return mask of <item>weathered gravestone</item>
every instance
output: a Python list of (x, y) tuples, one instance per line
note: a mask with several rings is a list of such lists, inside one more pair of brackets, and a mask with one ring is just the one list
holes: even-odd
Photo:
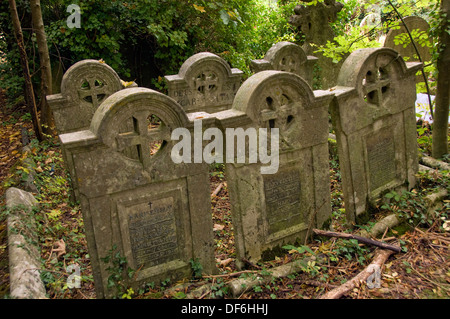
[[(61, 93), (47, 96), (47, 100), (54, 114), (56, 128), (59, 134), (79, 131), (88, 129), (91, 124), (92, 117), (101, 103), (114, 93), (124, 88), (120, 79), (116, 72), (109, 66), (103, 62), (96, 60), (83, 60), (74, 64), (67, 70), (62, 79), (61, 86)], [(74, 173), (73, 168), (72, 157), (68, 150), (63, 147), (63, 153), (68, 171), (72, 177)], [(120, 123), (121, 129), (124, 132), (129, 131), (133, 124), (130, 120)], [(74, 199), (78, 198), (77, 182), (72, 182), (73, 195)]]
[(234, 97), (241, 83), (243, 72), (235, 68), (231, 68), (225, 60), (214, 54), (207, 52), (202, 52), (192, 56), (183, 63), (177, 75), (164, 76), (168, 85), (168, 95), (173, 98), (183, 107), (186, 112), (202, 112), (214, 113), (231, 108)]
[[(324, 56), (321, 52), (315, 53), (316, 47), (326, 45), (328, 41), (333, 42), (335, 36), (330, 24), (337, 19), (337, 13), (342, 10), (343, 4), (334, 0), (326, 0), (312, 5), (297, 5), (294, 10), (294, 14), (290, 18), (289, 23), (298, 29), (305, 37), (305, 42), (302, 47), (307, 55), (314, 55), (318, 57), (317, 68), (318, 66), (318, 75), (320, 75), (320, 80), (317, 84), (323, 89), (331, 88), (336, 84), (336, 80), (340, 67), (341, 63), (333, 63), (332, 59)], [(306, 3), (311, 2), (311, 0), (302, 0)]]
[[(417, 53), (413, 45), (410, 40), (410, 38), (404, 25), (400, 22), (399, 28), (395, 28), (390, 29), (386, 36), (384, 47), (388, 47), (396, 50), (407, 62), (419, 61)], [(409, 31), (413, 34), (414, 38), (421, 36), (428, 36), (430, 27), (427, 21), (420, 17), (414, 16), (408, 16), (403, 19)], [(427, 45), (423, 46), (416, 42), (416, 46), (423, 62), (431, 60), (431, 56), (430, 47)]]
[(313, 69), (314, 65), (317, 61), (317, 58), (313, 56), (307, 56), (304, 51), (300, 46), (290, 42), (285, 41), (274, 44), (268, 51), (263, 59), (251, 61), (251, 65), (254, 72), (259, 72), (265, 70), (276, 70), (290, 72), (294, 73), (300, 76), (304, 79), (312, 86), (313, 76)]
[(96, 110), (99, 106), (107, 97), (123, 88), (119, 77), (115, 71), (105, 63), (102, 63), (97, 60), (84, 60), (74, 64), (67, 70), (62, 79), (61, 86), (61, 93), (47, 96), (48, 103), (52, 109), (54, 116), (56, 128), (59, 134), (88, 129), (91, 123), (91, 120)]
[[(332, 92), (320, 91), (313, 91), (304, 79), (292, 73), (277, 71), (262, 71), (249, 78), (240, 88), (233, 104), (232, 111), (245, 113), (252, 121), (243, 128), (269, 129), (266, 137), (270, 142), (273, 129), (279, 129), (279, 161), (278, 170), (263, 174), (261, 170), (263, 163), (227, 163), (227, 183), (229, 188), (238, 262), (244, 258), (253, 261), (269, 258), (284, 244), (304, 241), (308, 230), (312, 227), (321, 227), (331, 214), (328, 151), (328, 105), (333, 97)], [(260, 131), (258, 139), (263, 137)], [(265, 146), (264, 141), (260, 148)]]
[[(143, 88), (130, 88), (115, 93), (105, 100), (95, 112), (89, 129), (60, 135), (61, 144), (68, 150), (73, 164), (74, 178), (77, 182), (98, 298), (108, 297), (115, 292), (108, 290), (108, 278), (110, 274), (106, 268), (111, 265), (102, 262), (102, 258), (112, 255), (110, 251), (115, 245), (131, 268), (137, 271), (134, 278), (129, 280), (129, 285), (135, 288), (141, 284), (160, 281), (170, 278), (174, 280), (190, 276), (191, 269), (190, 261), (198, 259), (206, 273), (213, 273), (215, 269), (208, 168), (207, 164), (175, 164), (171, 158), (172, 141), (170, 132), (179, 127), (192, 129), (193, 125), (182, 108), (172, 99), (158, 92)], [(127, 132), (121, 131), (121, 122), (133, 122), (133, 128)], [(129, 157), (129, 149), (134, 149), (137, 157)]]
[(415, 112), (415, 73), (422, 67), (421, 63), (411, 62), (406, 64), (396, 51), (387, 48), (357, 50), (346, 59), (339, 74), (338, 85), (334, 90), (336, 97), (331, 109), (333, 123), (336, 133), (346, 212), (349, 220), (353, 221), (364, 213), (385, 192), (404, 185), (411, 189), (416, 183), (415, 173), (418, 169)]

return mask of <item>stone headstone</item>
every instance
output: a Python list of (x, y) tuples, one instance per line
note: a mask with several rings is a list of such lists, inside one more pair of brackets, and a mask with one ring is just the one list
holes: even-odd
[[(400, 29), (392, 29), (387, 33), (386, 38), (384, 43), (384, 47), (388, 47), (393, 49), (397, 51), (407, 62), (419, 61), (418, 57), (413, 45), (410, 40), (409, 36), (404, 25), (400, 22)], [(414, 16), (408, 16), (403, 19), (410, 32), (416, 32), (428, 35), (430, 26), (427, 21), (420, 17)], [(426, 46), (422, 46), (417, 43), (416, 46), (418, 50), (423, 62), (431, 60), (431, 56), (430, 47)], [(403, 44), (399, 43), (396, 44), (396, 37), (400, 36), (403, 33), (405, 37), (408, 44), (405, 48)]]
[(96, 60), (84, 60), (76, 63), (67, 70), (62, 79), (61, 86), (61, 93), (47, 96), (48, 103), (52, 109), (54, 116), (56, 128), (59, 134), (88, 129), (91, 123), (91, 120), (96, 110), (99, 106), (107, 97), (123, 88), (119, 77), (115, 71), (106, 64)]
[[(289, 23), (298, 29), (305, 37), (305, 42), (302, 47), (307, 55), (314, 55), (318, 57), (317, 68), (318, 66), (320, 77), (320, 82), (316, 84), (323, 89), (331, 88), (335, 85), (337, 76), (340, 68), (340, 63), (333, 63), (332, 59), (324, 56), (320, 53), (314, 53), (316, 46), (326, 45), (328, 41), (333, 42), (335, 36), (330, 24), (337, 19), (337, 13), (342, 10), (343, 4), (334, 0), (325, 0), (327, 1), (317, 3), (314, 5), (297, 5), (294, 10), (294, 15), (290, 17)], [(300, 2), (311, 2), (311, 0), (304, 0)]]
[(301, 46), (287, 41), (283, 41), (274, 45), (268, 50), (263, 59), (251, 61), (251, 66), (254, 72), (259, 72), (265, 70), (276, 70), (290, 72), (297, 74), (306, 80), (312, 86), (314, 64), (317, 62), (317, 58), (313, 56), (307, 56)]
[(339, 74), (338, 85), (335, 89), (336, 98), (331, 108), (332, 119), (336, 133), (346, 212), (349, 220), (353, 221), (360, 216), (386, 192), (404, 186), (411, 188), (415, 185), (416, 179), (415, 174), (418, 168), (415, 111), (415, 74), (423, 64), (413, 62), (405, 63), (395, 50), (387, 48), (372, 48), (354, 51), (345, 61)]
[(313, 92), (309, 85), (300, 77), (292, 73), (277, 71), (260, 71), (245, 81), (237, 93), (233, 106), (234, 111), (244, 112), (252, 121), (245, 128), (254, 128), (279, 129), (279, 166), (277, 171), (263, 174), (261, 170), (262, 163), (244, 164), (227, 163), (227, 183), (230, 194), (237, 255), (238, 260), (245, 258), (254, 262), (271, 257), (284, 244), (299, 242), (303, 243), (310, 227), (321, 227), (331, 214), (328, 151), (328, 105), (333, 97), (332, 92), (318, 91)]
[[(109, 297), (113, 292), (108, 289), (108, 265), (101, 260), (110, 255), (109, 251), (116, 245), (121, 255), (126, 258), (128, 266), (137, 271), (135, 276), (126, 283), (135, 289), (142, 284), (170, 279), (174, 281), (191, 276), (190, 260), (197, 260), (203, 267), (205, 273), (214, 273), (215, 268), (208, 164), (175, 164), (171, 158), (171, 150), (174, 143), (171, 139), (171, 131), (180, 127), (192, 129), (193, 125), (182, 108), (172, 99), (161, 93), (145, 88), (131, 88), (116, 92), (104, 101), (96, 110), (89, 129), (60, 135), (61, 144), (67, 149), (74, 167), (74, 179), (77, 184), (98, 298)], [(133, 122), (131, 131), (125, 132), (120, 123)]]
[(168, 85), (168, 95), (173, 98), (183, 107), (186, 112), (203, 112), (214, 113), (231, 108), (234, 97), (242, 81), (243, 72), (235, 68), (231, 68), (225, 60), (214, 54), (207, 52), (202, 52), (192, 56), (183, 63), (177, 75), (164, 76)]

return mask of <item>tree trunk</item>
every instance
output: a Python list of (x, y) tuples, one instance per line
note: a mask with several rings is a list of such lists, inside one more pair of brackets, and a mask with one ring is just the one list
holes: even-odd
[(24, 44), (22, 30), (18, 14), (15, 0), (9, 0), (9, 7), (15, 35), (19, 50), (21, 63), (25, 82), (25, 100), (33, 121), (33, 124), (36, 136), (39, 141), (43, 141), (43, 135), (37, 110), (31, 78), (29, 70), (28, 59)]
[(443, 20), (440, 31), (439, 40), (439, 48), (442, 48), (437, 61), (438, 78), (437, 79), (437, 91), (435, 101), (435, 110), (432, 137), (432, 156), (435, 158), (442, 158), (444, 154), (448, 154), (448, 143), (447, 139), (448, 131), (448, 122), (450, 102), (450, 36), (447, 31), (450, 27), (449, 19), (450, 13), (450, 0), (441, 0), (441, 16)]
[(51, 66), (47, 42), (42, 15), (40, 0), (30, 0), (31, 12), (32, 14), (33, 30), (36, 35), (38, 49), (40, 61), (41, 81), (41, 95), (40, 99), (41, 121), (45, 132), (49, 133), (53, 130), (54, 124), (53, 115), (51, 109), (47, 103), (46, 96), (52, 94), (52, 75)]

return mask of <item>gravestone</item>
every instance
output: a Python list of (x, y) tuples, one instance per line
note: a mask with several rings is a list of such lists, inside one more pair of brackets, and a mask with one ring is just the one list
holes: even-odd
[(413, 62), (405, 63), (395, 50), (387, 48), (372, 48), (354, 51), (345, 61), (339, 74), (338, 85), (335, 89), (336, 98), (331, 108), (332, 120), (336, 131), (346, 213), (349, 221), (354, 221), (369, 209), (385, 192), (404, 186), (412, 189), (416, 182), (415, 174), (418, 168), (415, 111), (415, 73), (422, 67), (421, 63)]
[(192, 56), (184, 62), (180, 69), (178, 74), (165, 76), (166, 81), (168, 85), (168, 95), (173, 98), (183, 107), (186, 112), (203, 112), (214, 113), (231, 108), (234, 97), (242, 81), (243, 72), (235, 68), (231, 68), (225, 60), (214, 54), (207, 52), (202, 52)]
[[(307, 233), (313, 227), (321, 227), (331, 215), (328, 152), (328, 106), (333, 96), (333, 92), (313, 91), (304, 79), (292, 73), (277, 71), (260, 71), (245, 81), (237, 93), (232, 110), (246, 114), (252, 121), (243, 128), (270, 129), (279, 128), (279, 169), (270, 173), (262, 173), (261, 169), (264, 165), (260, 162), (243, 164), (235, 163), (227, 163), (227, 181), (230, 197), (237, 255), (237, 260), (247, 259), (256, 262), (261, 259), (270, 258), (284, 244), (304, 241)], [(257, 139), (263, 138), (261, 131)], [(272, 134), (270, 130), (266, 138)]]
[[(174, 100), (161, 93), (145, 88), (130, 88), (115, 93), (105, 100), (95, 112), (89, 129), (60, 135), (61, 144), (69, 151), (73, 165), (73, 178), (77, 183), (96, 288), (98, 298), (109, 297), (114, 293), (108, 287), (108, 265), (101, 260), (110, 255), (110, 251), (115, 245), (121, 255), (126, 258), (128, 266), (137, 271), (133, 278), (126, 283), (135, 289), (142, 284), (170, 279), (174, 281), (191, 276), (190, 260), (198, 260), (206, 273), (214, 273), (215, 268), (209, 183), (209, 172), (207, 164), (175, 164), (171, 158), (171, 150), (174, 143), (171, 139), (171, 131), (180, 127), (192, 129), (193, 125), (184, 111)], [(132, 128), (126, 133), (120, 123), (133, 122)], [(128, 152), (132, 148), (136, 152)]]
[[(405, 26), (400, 22), (399, 29), (390, 29), (386, 36), (384, 47), (388, 47), (393, 49), (397, 51), (407, 62), (419, 61), (417, 54), (412, 43), (411, 42)], [(416, 16), (408, 16), (403, 19), (410, 32), (419, 35), (429, 34), (429, 29), (430, 27), (427, 21), (420, 17)], [(430, 47), (426, 46), (422, 46), (416, 42), (416, 46), (422, 59), (422, 62), (431, 61), (431, 56)], [(408, 44), (405, 48), (402, 43), (395, 43), (402, 34), (405, 40)]]
[(47, 100), (53, 112), (57, 131), (60, 134), (81, 130), (88, 129), (91, 123), (92, 117), (99, 106), (107, 97), (123, 88), (119, 77), (115, 71), (106, 64), (96, 60), (84, 60), (76, 63), (67, 70), (62, 79), (61, 86), (61, 93), (51, 95), (47, 96)]
[[(333, 63), (332, 59), (325, 57), (321, 52), (315, 53), (316, 47), (326, 45), (328, 41), (333, 42), (335, 36), (330, 24), (337, 19), (337, 13), (342, 10), (343, 4), (334, 0), (327, 0), (312, 5), (297, 5), (294, 9), (295, 14), (290, 17), (289, 23), (298, 29), (305, 37), (305, 43), (301, 46), (307, 55), (314, 55), (318, 57), (317, 67), (319, 68), (320, 80), (317, 84), (323, 89), (331, 88), (336, 84), (336, 80), (340, 67), (341, 63)], [(311, 2), (311, 0), (302, 0), (306, 3)]]
[[(78, 61), (70, 67), (63, 76), (61, 82), (60, 93), (47, 96), (47, 100), (53, 112), (57, 131), (61, 134), (88, 129), (91, 123), (92, 118), (99, 105), (109, 96), (123, 88), (121, 80), (115, 71), (105, 63), (94, 59)], [(66, 166), (71, 176), (74, 174), (72, 157), (68, 150), (62, 147), (62, 151)], [(78, 192), (77, 183), (72, 179), (72, 191), (71, 196), (73, 200), (78, 200)], [(131, 124), (129, 122), (120, 124), (127, 127)]]
[(274, 45), (268, 50), (263, 59), (251, 61), (251, 66), (254, 72), (259, 72), (265, 70), (276, 70), (290, 72), (294, 73), (300, 76), (304, 79), (312, 86), (313, 76), (313, 69), (314, 65), (317, 61), (317, 58), (313, 56), (307, 56), (304, 51), (300, 46), (290, 42), (284, 41)]

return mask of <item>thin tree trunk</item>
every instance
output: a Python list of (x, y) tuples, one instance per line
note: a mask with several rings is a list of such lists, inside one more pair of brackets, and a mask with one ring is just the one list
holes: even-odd
[(449, 19), (450, 15), (450, 0), (441, 0), (441, 15), (444, 21), (441, 26), (439, 38), (439, 48), (443, 49), (439, 54), (437, 62), (438, 75), (437, 82), (437, 91), (435, 101), (435, 114), (433, 123), (432, 140), (432, 156), (435, 158), (442, 158), (444, 154), (448, 154), (448, 142), (447, 138), (448, 132), (448, 122), (450, 102), (450, 36), (447, 31), (450, 27)]
[(9, 7), (15, 35), (19, 50), (21, 63), (25, 82), (25, 100), (33, 121), (33, 124), (36, 136), (39, 141), (43, 141), (43, 135), (37, 110), (31, 78), (29, 70), (28, 59), (24, 44), (22, 30), (18, 14), (15, 0), (9, 0)]
[(41, 95), (40, 100), (41, 122), (46, 133), (50, 133), (54, 126), (53, 115), (45, 96), (52, 94), (52, 73), (47, 41), (42, 15), (40, 0), (30, 0), (31, 11), (32, 15), (33, 29), (34, 33), (35, 31), (40, 61), (41, 81)]

